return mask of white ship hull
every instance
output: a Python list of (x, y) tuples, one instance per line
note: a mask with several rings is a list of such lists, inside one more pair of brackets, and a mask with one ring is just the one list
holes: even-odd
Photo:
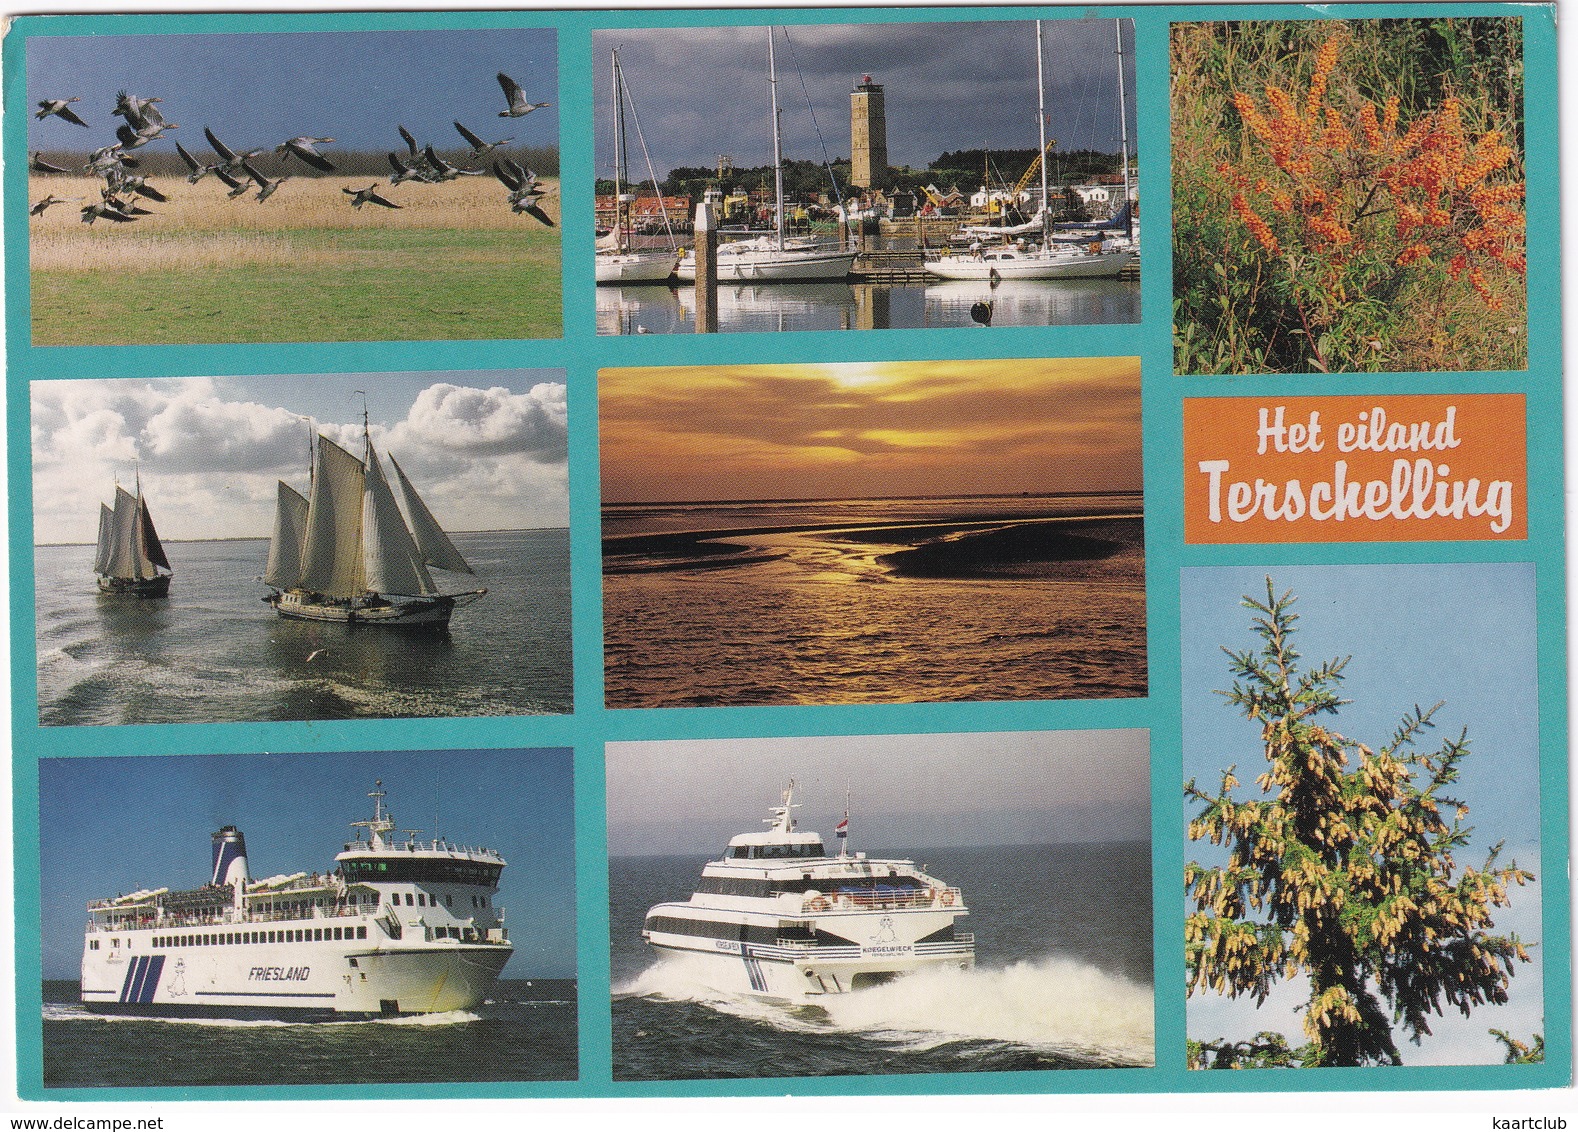
[[(82, 972), (82, 1002), (96, 1012), (154, 1016), (281, 1018), (305, 1020), (470, 1010), (484, 1001), (513, 950), (510, 944), (440, 940), (403, 946), (397, 941), (379, 941), (377, 925), (369, 929), (371, 939), (280, 943), (253, 942), (257, 936), (271, 934), (259, 923), (116, 933), (120, 946), (110, 950), (110, 936), (102, 940), (101, 950), (86, 952)], [(218, 941), (196, 946), (154, 942), (199, 939)]]
[(598, 252), (595, 261), (595, 279), (598, 284), (624, 284), (661, 282), (673, 275), (679, 258), (677, 253)]
[[(781, 919), (753, 914), (736, 915), (737, 923), (722, 922), (718, 909), (679, 903), (657, 905), (648, 912), (646, 939), (659, 952), (700, 959), (705, 980), (718, 991), (794, 1000), (852, 992), (916, 971), (939, 968), (969, 969), (974, 963), (973, 935), (953, 930), (954, 920), (964, 909), (952, 907), (952, 889), (945, 905), (940, 896), (923, 908), (852, 910), (837, 905), (807, 921), (795, 917), (793, 935), (780, 934)], [(704, 933), (704, 926), (728, 929), (733, 937)], [(684, 925), (691, 931), (671, 930)]]
[(922, 263), (927, 272), (940, 278), (955, 280), (985, 280), (995, 277), (1005, 280), (1043, 280), (1115, 277), (1138, 258), (1133, 252), (1118, 251), (1089, 254), (1082, 252), (1056, 251), (1048, 255), (1035, 252), (988, 254), (979, 258), (971, 255), (945, 256)]
[[(719, 282), (767, 282), (845, 279), (851, 272), (857, 252), (834, 250), (825, 251), (786, 249), (755, 250), (730, 254), (721, 248), (717, 258), (717, 278)], [(675, 272), (680, 281), (694, 283), (696, 275), (694, 252), (682, 258)]]

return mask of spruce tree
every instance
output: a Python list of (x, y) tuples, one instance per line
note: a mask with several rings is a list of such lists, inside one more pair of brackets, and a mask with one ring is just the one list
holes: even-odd
[[(1468, 1015), (1476, 1005), (1504, 1003), (1516, 963), (1530, 959), (1518, 937), (1493, 935), (1491, 910), (1509, 905), (1508, 888), (1534, 879), (1515, 864), (1497, 865), (1501, 845), (1491, 850), (1483, 867), (1458, 869), (1453, 855), (1470, 839), (1466, 805), (1448, 794), (1470, 749), (1466, 731), (1426, 753), (1418, 745), (1440, 706), (1406, 713), (1388, 742), (1376, 750), (1341, 735), (1328, 722), (1347, 701), (1338, 696), (1346, 658), (1300, 671), (1292, 593), (1278, 597), (1268, 577), (1265, 603), (1244, 597), (1262, 646), (1239, 653), (1225, 647), (1235, 683), (1220, 694), (1259, 727), (1267, 768), (1256, 778), (1257, 796), (1236, 800), (1234, 767), (1226, 769), (1216, 794), (1185, 784), (1186, 797), (1200, 807), (1187, 836), (1227, 848), (1227, 864), (1211, 868), (1192, 861), (1185, 866), (1185, 887), (1194, 910), (1186, 917), (1187, 990), (1251, 997), (1261, 1006), (1279, 981), (1305, 974), (1311, 988), (1302, 1012), (1306, 1044), (1292, 1053), (1305, 1066), (1401, 1065), (1393, 1023), (1415, 1043), (1430, 1032), (1429, 1017), (1449, 1005)], [(1257, 1063), (1229, 1042), (1201, 1043), (1196, 1065)]]

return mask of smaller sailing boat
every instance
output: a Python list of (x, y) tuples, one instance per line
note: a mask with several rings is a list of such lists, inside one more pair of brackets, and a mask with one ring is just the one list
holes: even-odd
[(402, 515), (371, 440), (364, 409), (364, 459), (359, 459), (321, 434), (316, 437), (314, 467), (309, 497), (304, 497), (282, 481), (278, 483), (277, 510), (264, 581), (274, 591), (263, 599), (283, 618), (402, 627), (447, 626), (454, 609), (480, 599), (486, 589), (444, 595), (435, 584), (428, 567), (474, 574), (392, 457), (390, 461), (405, 497), (407, 515)]
[[(1052, 237), (1048, 210), (1049, 192), (1046, 160), (1040, 162), (1040, 205), (1036, 216), (1041, 236), (1039, 246), (1021, 246), (1017, 243), (978, 248), (923, 260), (924, 271), (946, 280), (987, 280), (994, 284), (1006, 280), (1050, 280), (1116, 277), (1138, 258), (1136, 251), (1106, 245), (1098, 238), (1081, 247), (1059, 246)], [(1037, 104), (1041, 155), (1047, 152), (1042, 22), (1035, 22), (1038, 95)]]
[[(612, 52), (612, 74), (614, 105), (615, 181), (615, 224), (607, 238), (599, 240), (595, 258), (595, 279), (598, 284), (652, 283), (668, 280), (680, 258), (677, 250), (635, 250), (628, 243), (633, 223), (631, 207), (638, 198), (630, 189), (627, 165), (627, 133), (625, 125), (625, 111), (628, 99), (617, 49)], [(666, 204), (654, 174), (652, 181), (665, 228), (668, 224)]]
[[(852, 272), (857, 250), (821, 244), (813, 240), (787, 237), (783, 161), (773, 28), (768, 26), (768, 69), (771, 98), (775, 203), (773, 235), (723, 244), (717, 250), (717, 281), (733, 283), (762, 283), (843, 280)], [(696, 257), (693, 249), (681, 259), (675, 272), (681, 282), (694, 282), (696, 277)]]
[(139, 477), (135, 496), (116, 485), (114, 508), (101, 504), (98, 540), (94, 569), (100, 592), (141, 597), (164, 597), (168, 594), (172, 572), (141, 490)]

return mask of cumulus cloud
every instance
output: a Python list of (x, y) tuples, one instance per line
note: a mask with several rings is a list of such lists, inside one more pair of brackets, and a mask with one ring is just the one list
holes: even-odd
[[(35, 382), (31, 390), (35, 542), (88, 542), (95, 536), (99, 501), (110, 498), (114, 484), (140, 479), (165, 538), (180, 539), (265, 536), (271, 525), (277, 479), (305, 491), (311, 427), (360, 455), (362, 422), (329, 423), (311, 420), (292, 393), (321, 378), (304, 376), (275, 382), (279, 397), (237, 396), (212, 378)], [(392, 450), (444, 524), (454, 530), (558, 526), (567, 522), (565, 386), (543, 381), (522, 392), (498, 384), (486, 388), (439, 381), (417, 391), (408, 411), (390, 426), (373, 425), (374, 443), (386, 454)]]

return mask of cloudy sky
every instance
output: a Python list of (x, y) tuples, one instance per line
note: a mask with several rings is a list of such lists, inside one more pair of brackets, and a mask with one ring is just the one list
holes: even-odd
[[(1533, 567), (1528, 564), (1313, 566), (1195, 568), (1182, 571), (1184, 773), (1213, 792), (1225, 767), (1238, 764), (1239, 798), (1247, 797), (1264, 761), (1257, 726), (1212, 691), (1232, 687), (1223, 646), (1241, 650), (1262, 645), (1250, 629), (1251, 612), (1239, 604), (1243, 594), (1264, 602), (1268, 573), (1278, 594), (1290, 589), (1298, 598), (1297, 648), (1307, 666), (1351, 655), (1340, 691), (1351, 702), (1334, 718), (1337, 731), (1375, 748), (1389, 740), (1405, 711), (1445, 701), (1420, 747), (1429, 752), (1467, 727), (1471, 747), (1451, 794), (1470, 805), (1471, 845), (1457, 854), (1459, 867), (1483, 865), (1488, 849), (1504, 839), (1503, 863), (1514, 860), (1540, 877), (1539, 766)], [(1431, 1020), (1435, 1035), (1420, 1046), (1399, 1044), (1405, 1064), (1500, 1062), (1503, 1051), (1487, 1030), (1496, 1026), (1524, 1039), (1543, 1030), (1541, 961), (1563, 961), (1561, 949), (1539, 946), (1512, 979), (1509, 1005)], [(1300, 986), (1283, 987), (1258, 1012), (1250, 999), (1227, 1000), (1209, 993), (1189, 1002), (1189, 1032), (1192, 1037), (1249, 1036), (1261, 1029), (1280, 1030), (1291, 1038), (1301, 1033)], [(1494, 914), (1497, 931), (1515, 931), (1528, 942), (1542, 941), (1539, 886), (1512, 889), (1512, 906)], [(1213, 865), (1224, 859), (1208, 842), (1188, 843), (1189, 858)]]
[(820, 832), (830, 843), (850, 792), (850, 850), (883, 854), (925, 848), (1149, 839), (1149, 733), (1137, 730), (696, 740), (610, 743), (605, 746), (609, 851), (612, 856), (699, 853), (716, 857), (734, 834), (758, 830), (792, 777), (796, 781), (800, 828)]
[(437, 833), (461, 845), (493, 847), (507, 862), (496, 903), (505, 908), (516, 951), (503, 973), (506, 978), (561, 978), (575, 975), (573, 801), (570, 752), (566, 749), (534, 750), (370, 752), (43, 759), (39, 760), (43, 977), (76, 978), (80, 970), (86, 902), (149, 887), (197, 888), (209, 880), (211, 833), (227, 823), (238, 826), (245, 837), (252, 877), (334, 868), (333, 857), (354, 834), (348, 823), (370, 818), (375, 780), (383, 780), (387, 804), (402, 829), (419, 828), (424, 841)]
[(271, 529), (278, 479), (305, 493), (310, 422), (354, 454), (362, 453), (362, 397), (353, 391), (366, 390), (373, 444), (384, 456), (393, 454), (445, 529), (455, 531), (566, 526), (568, 521), (566, 401), (562, 370), (513, 370), (480, 372), (312, 375), (34, 382), (31, 387), (35, 543), (91, 543), (96, 539), (98, 504), (111, 499), (115, 482), (130, 487), (138, 474), (163, 539), (266, 537)]
[[(442, 148), (463, 144), (452, 123), (457, 118), (490, 141), (513, 134), (517, 145), (557, 145), (558, 111), (556, 35), (545, 29), (490, 29), (458, 31), (393, 31), (111, 36), (31, 36), (27, 43), (27, 101), (80, 97), (73, 109), (91, 127), (87, 130), (55, 117), (29, 121), (29, 149), (91, 148), (110, 144), (122, 119), (111, 115), (118, 90), (163, 99), (159, 110), (180, 127), (152, 145), (173, 153), (175, 139), (194, 154), (207, 150), (205, 125), (234, 150), (277, 144), (298, 135), (335, 137), (332, 149), (380, 152), (401, 147), (397, 124)], [(503, 123), (495, 115), (507, 105), (494, 74), (504, 70), (520, 83), (530, 101), (555, 105)]]
[(1135, 358), (1095, 358), (602, 369), (599, 376), (603, 499), (608, 503), (742, 499), (870, 498), (891, 496), (1088, 490), (1137, 490), (1141, 487), (1139, 365)]
[[(885, 88), (890, 163), (922, 167), (944, 151), (973, 148), (1033, 150), (1037, 146), (1035, 33), (1032, 22), (936, 22), (930, 23), (791, 25), (775, 39), (785, 157), (821, 161), (817, 126), (833, 160), (850, 155), (850, 93), (866, 73)], [(719, 153), (728, 153), (739, 168), (772, 163), (766, 29), (762, 26), (677, 29), (625, 29), (594, 33), (598, 172), (611, 177), (613, 157), (610, 50), (618, 48), (625, 81), (659, 176), (674, 166), (715, 166)], [(1089, 148), (1115, 153), (1120, 149), (1115, 20), (1053, 19), (1043, 23), (1048, 133), (1062, 151)], [(1135, 138), (1131, 21), (1123, 22), (1130, 149)], [(631, 167), (645, 170), (632, 129)], [(1016, 179), (1022, 168), (1002, 171)]]

